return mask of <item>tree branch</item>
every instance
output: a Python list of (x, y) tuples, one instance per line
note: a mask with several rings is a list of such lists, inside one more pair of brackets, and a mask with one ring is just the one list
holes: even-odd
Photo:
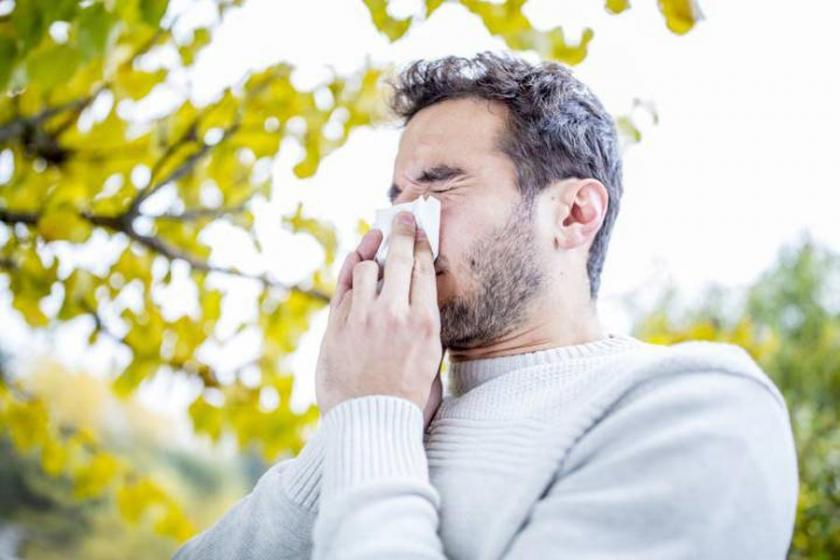
[(166, 176), (160, 180), (156, 178), (157, 173), (176, 150), (187, 142), (194, 136), (194, 130), (198, 122), (194, 122), (181, 138), (170, 146), (156, 163), (152, 171), (149, 185), (140, 191), (131, 204), (125, 214), (132, 218), (139, 214), (139, 208), (143, 202), (169, 183), (180, 179), (189, 173), (202, 158), (213, 148), (220, 144), (238, 129), (239, 123), (235, 122), (225, 130), (222, 137), (218, 143), (212, 145), (202, 142), (199, 150), (192, 154)]
[[(180, 370), (200, 377), (205, 387), (221, 387), (214, 370), (209, 365), (197, 362), (194, 365), (187, 362), (159, 359), (160, 364), (168, 366), (176, 370)], [(84, 308), (94, 321), (94, 327), (95, 331), (100, 332), (115, 342), (135, 351), (124, 337), (120, 337), (109, 328), (102, 319), (97, 310), (87, 305), (83, 305)]]
[(209, 217), (220, 217), (226, 214), (234, 214), (247, 211), (244, 205), (239, 205), (241, 206), (213, 208), (204, 207), (192, 209), (188, 209), (178, 213), (173, 213), (169, 212), (153, 216), (144, 214), (141, 215), (154, 219), (158, 219), (180, 221), (189, 221)]
[(18, 223), (22, 223), (28, 225), (35, 225), (39, 218), (39, 214), (34, 213), (10, 211), (0, 208), (0, 222), (12, 225)]
[(49, 107), (34, 115), (28, 116), (19, 116), (7, 122), (0, 126), (0, 142), (4, 142), (10, 139), (23, 135), (27, 128), (33, 128), (39, 126), (54, 116), (69, 111), (76, 111), (80, 112), (86, 107), (105, 89), (106, 85), (104, 84), (97, 88), (88, 96), (67, 102), (54, 107)]
[[(278, 282), (266, 275), (248, 273), (232, 268), (213, 265), (163, 241), (162, 239), (137, 232), (132, 225), (132, 219), (126, 215), (116, 216), (106, 216), (83, 212), (79, 215), (95, 226), (106, 228), (116, 232), (120, 232), (139, 244), (171, 260), (182, 259), (197, 271), (212, 272), (255, 280), (261, 283), (266, 288), (278, 288), (290, 291), (296, 291), (325, 302), (330, 302), (330, 295), (315, 289), (307, 289), (297, 285), (289, 285)], [(32, 226), (36, 225), (40, 216), (39, 213), (8, 211), (0, 208), (0, 222), (12, 225), (18, 223)]]
[[(19, 137), (29, 128), (39, 126), (54, 116), (68, 111), (75, 112), (77, 116), (103, 91), (112, 85), (108, 82), (104, 82), (89, 95), (54, 107), (49, 107), (34, 115), (26, 117), (20, 116), (10, 120), (0, 126), (0, 142), (4, 142), (12, 138)], [(136, 59), (144, 54), (166, 33), (170, 33), (172, 29), (165, 29), (161, 28), (144, 44), (126, 60), (121, 65), (133, 64)], [(60, 134), (76, 120), (71, 118), (60, 126), (54, 133), (54, 137)], [(173, 26), (177, 21), (179, 16), (172, 21)]]

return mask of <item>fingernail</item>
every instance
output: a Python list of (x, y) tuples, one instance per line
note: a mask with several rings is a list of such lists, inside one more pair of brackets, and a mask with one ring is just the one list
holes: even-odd
[(406, 225), (412, 225), (414, 222), (414, 217), (411, 212), (401, 211), (397, 217), (399, 222)]
[(426, 235), (425, 232), (422, 227), (418, 227), (416, 230), (416, 236), (418, 240), (422, 240), (426, 239)]

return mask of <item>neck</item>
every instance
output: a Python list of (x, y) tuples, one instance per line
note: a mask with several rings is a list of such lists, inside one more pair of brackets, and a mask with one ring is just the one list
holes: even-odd
[[(594, 306), (587, 303), (568, 309), (554, 305), (546, 306), (544, 302), (539, 305), (532, 306), (534, 311), (526, 322), (495, 339), (474, 347), (448, 347), (449, 362), (454, 363), (480, 359), (501, 357), (570, 345), (581, 344), (601, 339), (607, 336), (601, 325)], [(550, 309), (551, 313), (545, 313), (545, 309)], [(569, 321), (569, 317), (575, 317), (574, 321)]]

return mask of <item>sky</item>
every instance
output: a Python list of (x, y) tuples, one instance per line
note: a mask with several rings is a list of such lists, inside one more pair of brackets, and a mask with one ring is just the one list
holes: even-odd
[[(659, 124), (638, 112), (642, 141), (624, 153), (624, 193), (602, 276), (599, 311), (607, 330), (629, 332), (631, 316), (627, 307), (642, 306), (664, 286), (673, 284), (690, 297), (711, 284), (735, 288), (746, 286), (772, 263), (780, 247), (806, 231), (823, 244), (840, 251), (840, 183), (836, 170), (840, 116), (840, 74), (836, 70), (840, 39), (834, 26), (840, 15), (840, 5), (833, 2), (699, 1), (705, 18), (684, 37), (668, 32), (654, 0), (634, 0), (629, 11), (617, 16), (607, 14), (597, 0), (529, 0), (524, 11), (540, 30), (562, 25), (568, 38), (577, 38), (586, 25), (595, 30), (587, 59), (573, 70), (616, 116), (631, 111), (634, 97), (654, 103)], [(492, 37), (477, 18), (458, 5), (447, 4), (393, 45), (375, 30), (361, 0), (309, 0), (292, 4), (273, 0), (248, 0), (243, 8), (231, 12), (197, 62), (189, 78), (196, 101), (207, 101), (251, 71), (283, 60), (294, 65), (293, 83), (300, 88), (312, 88), (328, 79), (330, 66), (341, 74), (352, 73), (366, 62), (402, 65), (415, 59), (506, 48), (502, 40)], [(341, 242), (335, 270), (359, 240), (355, 228), (359, 217), (372, 222), (375, 209), (385, 207), (400, 133), (396, 126), (353, 130), (345, 146), (324, 159), (315, 177), (299, 181), (290, 171), (302, 152), (292, 140), (284, 141), (274, 169), (274, 197), (260, 212), (269, 263), (242, 250), (243, 244), (223, 229), (208, 235), (216, 263), (272, 270), (281, 280), (303, 278), (321, 259), (316, 242), (282, 232), (277, 216), (292, 212), (300, 200), (308, 214), (336, 223)], [(51, 337), (31, 334), (8, 308), (8, 298), (0, 297), (0, 315), (7, 344), (24, 355), (51, 354), (68, 363), (95, 370), (108, 368), (107, 352), (81, 352), (86, 333), (57, 331)], [(300, 410), (314, 400), (314, 366), (327, 315), (321, 312), (292, 360), (296, 378), (294, 406)], [(180, 416), (199, 387), (168, 375), (144, 386), (140, 398), (153, 409)], [(182, 25), (198, 24), (210, 17), (206, 3), (180, 0), (173, 9), (190, 6)], [(401, 16), (421, 11), (419, 0), (392, 2), (392, 14)], [(247, 286), (239, 285), (237, 294), (225, 300), (225, 312), (235, 316), (240, 298), (247, 299)], [(183, 298), (177, 289), (166, 297), (174, 310)], [(151, 100), (165, 111), (165, 96)]]

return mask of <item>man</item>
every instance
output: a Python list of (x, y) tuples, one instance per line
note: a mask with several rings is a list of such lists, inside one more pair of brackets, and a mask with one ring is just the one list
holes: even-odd
[[(343, 264), (316, 370), (316, 395), (322, 414), (322, 424), (297, 457), (278, 463), (214, 526), (185, 545), (175, 558), (357, 558), (782, 559), (790, 543), (797, 497), (797, 464), (787, 408), (778, 390), (743, 349), (729, 344), (694, 341), (669, 346), (649, 344), (625, 335), (604, 332), (595, 309), (600, 273), (622, 193), (621, 163), (613, 121), (596, 97), (561, 64), (532, 65), (514, 56), (484, 52), (470, 59), (455, 57), (413, 63), (398, 76), (390, 106), (406, 122), (394, 168), (391, 199), (394, 204), (434, 195), (442, 202), (439, 257), (434, 263), (427, 239), (411, 220), (395, 221), (384, 271), (373, 260), (383, 234), (372, 229)], [(442, 396), (439, 365), (445, 350), (451, 361), (446, 396)]]

